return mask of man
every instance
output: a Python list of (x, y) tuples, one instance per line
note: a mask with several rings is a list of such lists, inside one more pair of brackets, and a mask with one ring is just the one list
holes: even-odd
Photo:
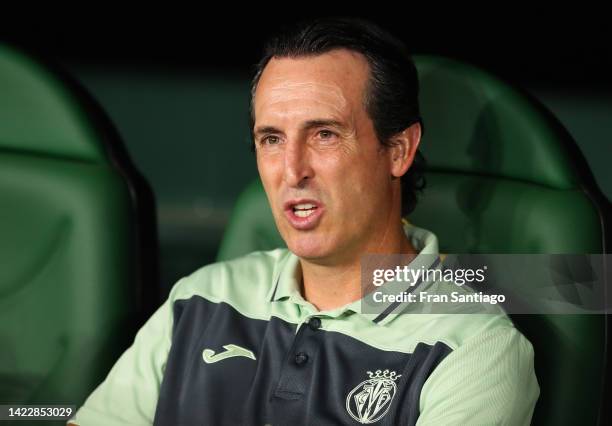
[(204, 267), (175, 284), (168, 299), (139, 332), (134, 342), (72, 420), (79, 425), (159, 424), (246, 425), (429, 424), (529, 424), (539, 391), (533, 368), (533, 348), (501, 312), (494, 314), (450, 315), (400, 314), (402, 307), (391, 304), (384, 312), (371, 314), (361, 311), (361, 256), (367, 253), (402, 253), (412, 260), (411, 265), (438, 266), (438, 239), (429, 231), (402, 223), (401, 217), (414, 209), (420, 178), (418, 151), (422, 130), (418, 107), (418, 86), (415, 68), (399, 42), (373, 25), (356, 20), (330, 19), (306, 23), (271, 40), (254, 79), (252, 97), (253, 137), (258, 169), (278, 228), (289, 249), (253, 253), (245, 257)]

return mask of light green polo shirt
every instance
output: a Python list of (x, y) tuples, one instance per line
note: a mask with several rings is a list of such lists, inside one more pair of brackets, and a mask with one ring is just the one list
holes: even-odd
[[(396, 424), (421, 425), (460, 424), (529, 424), (539, 392), (533, 364), (533, 347), (500, 308), (467, 309), (465, 314), (411, 314), (407, 305), (389, 303), (376, 313), (362, 311), (361, 300), (331, 310), (319, 311), (301, 296), (299, 259), (286, 249), (252, 253), (238, 259), (207, 265), (175, 283), (166, 301), (138, 332), (133, 345), (121, 356), (103, 383), (93, 392), (72, 421), (83, 426), (140, 424), (223, 425), (227, 424), (280, 425)], [(405, 233), (419, 253), (410, 266), (441, 267), (430, 261), (439, 255), (436, 235), (424, 229), (406, 224)], [(444, 292), (449, 284), (424, 281), (419, 287)]]

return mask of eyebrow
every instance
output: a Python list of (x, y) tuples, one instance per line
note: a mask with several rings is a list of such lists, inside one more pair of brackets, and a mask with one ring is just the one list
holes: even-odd
[(265, 127), (260, 127), (255, 129), (254, 133), (255, 137), (261, 134), (275, 134), (282, 133), (280, 130), (272, 126), (263, 126)]
[[(301, 126), (301, 130), (308, 130), (313, 128), (329, 126), (330, 127), (335, 127), (341, 129), (345, 129), (345, 125), (341, 122), (336, 120), (330, 119), (315, 119), (313, 120), (308, 120)], [(254, 134), (256, 136), (267, 133), (272, 134), (278, 134), (283, 133), (281, 130), (273, 126), (263, 126), (255, 129)]]

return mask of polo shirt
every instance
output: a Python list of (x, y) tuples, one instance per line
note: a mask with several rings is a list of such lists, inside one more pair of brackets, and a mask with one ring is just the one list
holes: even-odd
[[(131, 347), (122, 355), (104, 380), (87, 399), (71, 421), (81, 426), (146, 425), (350, 425), (529, 424), (540, 391), (534, 372), (532, 346), (501, 309), (451, 314), (405, 314), (403, 303), (390, 303), (375, 314), (363, 312), (359, 300), (338, 308), (320, 311), (301, 296), (299, 259), (285, 248), (255, 253), (234, 260), (210, 264), (179, 280), (172, 288), (168, 298), (138, 332)], [(440, 267), (437, 236), (424, 229), (405, 223), (404, 231), (419, 253), (410, 264), (427, 263), (430, 268)]]

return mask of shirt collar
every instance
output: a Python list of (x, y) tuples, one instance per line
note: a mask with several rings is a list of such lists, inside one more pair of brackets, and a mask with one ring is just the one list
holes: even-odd
[[(274, 277), (273, 291), (270, 300), (274, 302), (288, 299), (295, 303), (311, 307), (316, 313), (316, 308), (303, 298), (300, 291), (301, 273), (301, 268), (298, 257), (288, 250), (285, 256), (280, 260), (278, 270)], [(439, 267), (439, 255), (438, 238), (433, 232), (413, 225), (403, 220), (403, 228), (406, 235), (419, 254), (410, 262), (409, 267), (419, 268), (423, 266), (427, 268)], [(346, 305), (324, 312), (329, 315), (336, 316), (346, 311), (350, 311), (366, 317), (379, 325), (383, 325), (391, 321), (398, 306), (394, 304), (381, 305), (381, 313), (362, 313), (361, 304), (362, 298)]]

